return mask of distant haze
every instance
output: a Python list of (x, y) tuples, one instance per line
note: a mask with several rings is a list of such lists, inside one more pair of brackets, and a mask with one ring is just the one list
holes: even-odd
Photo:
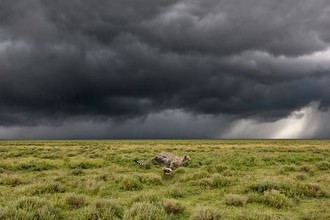
[(326, 0), (290, 0), (282, 1), (260, 0), (104, 0), (75, 0), (65, 1), (43, 0), (0, 0), (0, 138), (45, 138), (49, 139), (94, 138), (330, 138), (330, 45), (330, 3)]

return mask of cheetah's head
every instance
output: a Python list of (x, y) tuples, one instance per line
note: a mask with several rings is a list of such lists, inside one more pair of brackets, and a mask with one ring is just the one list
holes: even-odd
[(190, 161), (192, 159), (187, 155), (185, 155), (183, 159), (183, 162)]

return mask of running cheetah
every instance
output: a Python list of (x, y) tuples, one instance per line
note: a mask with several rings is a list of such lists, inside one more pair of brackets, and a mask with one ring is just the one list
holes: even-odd
[(172, 171), (176, 169), (186, 162), (191, 160), (191, 158), (189, 156), (185, 155), (181, 157), (175, 156), (174, 154), (167, 152), (163, 152), (149, 159), (144, 162), (141, 162), (137, 160), (133, 160), (141, 167), (149, 164), (152, 162), (155, 162), (163, 166), (163, 171), (165, 175), (171, 175)]

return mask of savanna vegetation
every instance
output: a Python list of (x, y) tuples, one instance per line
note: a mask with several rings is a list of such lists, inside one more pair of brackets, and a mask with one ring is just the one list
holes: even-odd
[[(309, 220), (330, 219), (330, 141), (326, 140), (117, 140), (111, 141), (0, 141), (0, 219), (127, 219), (157, 219), (197, 219), (235, 219), (239, 220), (258, 219), (296, 219)], [(193, 159), (184, 166), (174, 171), (172, 177), (164, 176), (161, 167), (152, 164), (144, 169), (139, 168), (133, 161), (137, 159), (145, 160), (162, 151), (168, 151), (178, 155), (188, 155)]]

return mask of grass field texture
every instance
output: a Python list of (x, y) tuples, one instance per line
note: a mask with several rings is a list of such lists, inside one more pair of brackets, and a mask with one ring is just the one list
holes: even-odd
[[(326, 140), (117, 140), (110, 141), (0, 141), (0, 219), (144, 219), (194, 219), (236, 219), (240, 220), (255, 219), (330, 219), (330, 141)], [(193, 159), (177, 170), (169, 177), (163, 176), (162, 167), (152, 164), (144, 169), (140, 168), (134, 163), (134, 159), (145, 160), (163, 151), (167, 151), (181, 156), (187, 154)]]

